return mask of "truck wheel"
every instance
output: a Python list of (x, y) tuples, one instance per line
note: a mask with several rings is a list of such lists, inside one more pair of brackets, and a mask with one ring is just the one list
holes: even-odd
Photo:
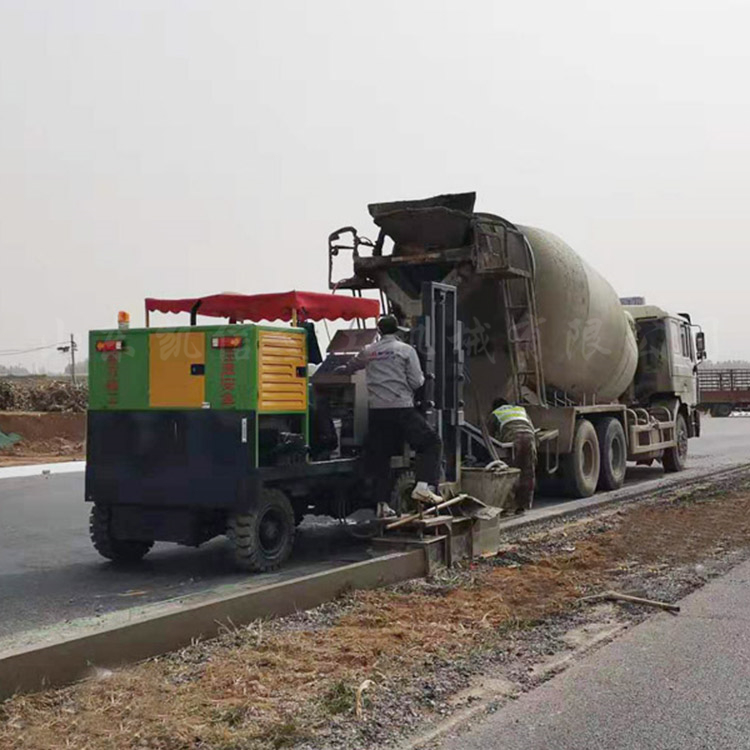
[(681, 471), (686, 467), (688, 451), (688, 431), (686, 422), (682, 414), (678, 414), (676, 419), (675, 428), (676, 446), (671, 448), (665, 449), (662, 461), (665, 472), (676, 472)]
[(712, 416), (717, 417), (729, 417), (733, 410), (732, 404), (719, 404), (712, 407), (711, 412)]
[(228, 520), (226, 534), (232, 546), (235, 564), (242, 570), (259, 572), (272, 570), (280, 566), (291, 554), (295, 532), (295, 519), (292, 505), (284, 493), (277, 489), (264, 488), (258, 500), (257, 506), (252, 512), (232, 515)]
[(596, 430), (600, 451), (600, 471), (597, 489), (604, 491), (616, 490), (623, 486), (626, 472), (627, 448), (624, 430), (621, 423), (618, 419), (610, 417), (597, 422)]
[(113, 536), (110, 526), (111, 513), (109, 508), (105, 506), (94, 504), (91, 510), (89, 524), (90, 537), (94, 547), (101, 556), (116, 562), (132, 563), (140, 560), (153, 548), (154, 541), (127, 540), (119, 539)]
[(563, 471), (565, 492), (569, 497), (578, 498), (584, 498), (593, 495), (596, 490), (600, 472), (600, 454), (597, 433), (592, 423), (586, 419), (579, 419), (576, 425), (573, 441), (572, 452), (563, 458)]

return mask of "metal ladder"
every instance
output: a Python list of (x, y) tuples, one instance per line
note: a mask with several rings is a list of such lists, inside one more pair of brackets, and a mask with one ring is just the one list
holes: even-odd
[(515, 403), (524, 403), (523, 386), (535, 393), (540, 405), (546, 406), (546, 392), (542, 366), (541, 350), (538, 331), (538, 320), (533, 279), (527, 275), (511, 275), (501, 280), (507, 338)]

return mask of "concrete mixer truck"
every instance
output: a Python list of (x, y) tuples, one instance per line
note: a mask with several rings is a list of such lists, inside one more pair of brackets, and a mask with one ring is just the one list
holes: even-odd
[[(696, 389), (697, 364), (705, 357), (705, 341), (686, 313), (672, 314), (650, 304), (622, 304), (611, 285), (558, 237), (543, 230), (514, 224), (498, 215), (474, 212), (475, 193), (464, 193), (413, 201), (373, 204), (367, 208), (380, 231), (374, 241), (360, 235), (354, 227), (343, 227), (329, 235), (329, 287), (361, 296), (364, 290), (378, 290), (384, 308), (394, 313), (410, 332), (423, 359), (434, 355), (434, 346), (451, 348), (451, 340), (421, 348), (418, 343), (427, 286), (456, 290), (456, 313), (460, 326), (459, 378), (465, 388), (453, 420), (461, 424), (461, 436), (448, 455), (459, 462), (489, 460), (493, 455), (512, 459), (513, 446), (493, 439), (482, 428), (496, 398), (524, 405), (536, 429), (538, 474), (559, 484), (568, 496), (586, 497), (598, 490), (617, 490), (624, 482), (627, 463), (648, 464), (659, 461), (668, 473), (685, 468), (689, 439), (701, 434)], [(357, 444), (366, 430), (366, 410), (360, 406), (344, 428), (343, 441)], [(336, 279), (339, 264), (347, 251), (352, 254), (352, 275)], [(435, 406), (434, 395), (427, 394), (421, 404), (428, 413)], [(353, 383), (349, 403), (362, 402)], [(327, 386), (322, 375), (317, 384), (322, 393)]]

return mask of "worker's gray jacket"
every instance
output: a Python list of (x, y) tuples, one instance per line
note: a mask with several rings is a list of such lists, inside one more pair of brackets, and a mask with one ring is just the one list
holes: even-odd
[(398, 408), (414, 407), (413, 392), (422, 386), (425, 380), (416, 351), (413, 347), (399, 340), (396, 335), (384, 335), (379, 341), (365, 347), (345, 366), (349, 373), (366, 367), (369, 407), (373, 409)]

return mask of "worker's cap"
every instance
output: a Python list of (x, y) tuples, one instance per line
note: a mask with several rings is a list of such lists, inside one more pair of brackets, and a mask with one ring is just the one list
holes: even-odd
[(379, 332), (383, 335), (396, 334), (399, 327), (397, 318), (393, 315), (385, 315), (378, 320), (377, 325)]

